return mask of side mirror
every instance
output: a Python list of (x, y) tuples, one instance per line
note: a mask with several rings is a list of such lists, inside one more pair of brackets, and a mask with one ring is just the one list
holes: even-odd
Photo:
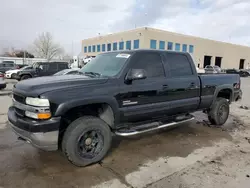
[(144, 79), (148, 76), (146, 76), (146, 71), (143, 69), (131, 69), (128, 73), (126, 77), (126, 80), (128, 81), (139, 80)]

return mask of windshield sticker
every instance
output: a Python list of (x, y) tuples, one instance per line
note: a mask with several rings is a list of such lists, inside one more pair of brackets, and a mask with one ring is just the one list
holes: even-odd
[(122, 58), (129, 58), (130, 56), (130, 54), (119, 54), (115, 57)]

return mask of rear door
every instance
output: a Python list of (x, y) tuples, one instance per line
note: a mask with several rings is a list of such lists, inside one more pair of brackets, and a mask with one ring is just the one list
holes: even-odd
[(168, 86), (166, 100), (171, 101), (171, 109), (172, 109), (171, 113), (174, 114), (179, 113), (183, 113), (196, 110), (198, 108), (200, 100), (200, 81), (197, 74), (194, 70), (195, 68), (192, 60), (189, 56), (184, 53), (165, 52), (165, 56), (164, 63), (165, 69), (169, 72), (169, 76), (166, 80), (166, 84), (164, 84)]
[(47, 75), (48, 73), (48, 76), (55, 74), (57, 71), (58, 73), (58, 64), (56, 63), (49, 63), (51, 64), (47, 64), (49, 65)]
[(162, 114), (165, 114), (165, 110), (169, 109), (166, 103), (164, 93), (165, 90), (164, 85), (166, 80), (166, 76), (164, 70), (161, 54), (158, 52), (147, 51), (143, 52), (138, 52), (132, 56), (129, 66), (132, 69), (144, 69), (147, 74), (147, 78), (142, 80), (135, 80), (130, 84), (122, 83), (120, 88), (120, 92), (117, 98), (122, 115), (121, 120), (126, 122), (130, 122), (139, 120), (143, 119), (144, 120), (151, 119), (157, 116), (162, 116)]

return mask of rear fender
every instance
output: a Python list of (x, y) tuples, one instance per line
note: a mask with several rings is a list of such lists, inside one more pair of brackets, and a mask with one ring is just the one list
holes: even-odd
[(225, 89), (227, 89), (231, 91), (229, 102), (232, 102), (234, 97), (234, 92), (233, 94), (234, 89), (232, 85), (230, 84), (227, 84), (218, 86), (217, 85), (214, 95), (213, 103), (211, 104), (214, 104), (219, 93), (221, 91)]

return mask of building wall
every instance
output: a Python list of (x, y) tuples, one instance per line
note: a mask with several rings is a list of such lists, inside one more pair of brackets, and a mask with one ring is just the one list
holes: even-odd
[[(119, 42), (124, 42), (124, 49), (122, 50), (126, 50), (126, 43), (127, 41), (131, 41), (131, 49), (134, 49), (134, 40), (139, 40), (139, 48), (143, 48), (144, 45), (145, 29), (137, 29), (135, 30), (124, 32), (113, 34), (108, 35), (104, 36), (99, 36), (97, 37), (84, 40), (82, 40), (82, 54), (92, 56), (96, 55), (103, 52), (102, 49), (102, 45), (104, 44), (106, 49), (105, 52), (107, 52), (108, 44), (111, 44), (111, 51), (113, 51), (113, 43), (117, 43), (117, 50), (119, 50)], [(97, 52), (97, 45), (101, 45), (100, 48), (100, 52)], [(93, 52), (93, 46), (96, 46), (95, 52)], [(91, 45), (91, 52), (88, 51), (88, 49)], [(87, 46), (87, 52), (85, 51), (86, 49)]]
[[(194, 46), (193, 58), (197, 66), (199, 63), (201, 68), (202, 66), (203, 68), (204, 58), (205, 55), (212, 56), (211, 65), (215, 65), (215, 57), (222, 57), (221, 68), (239, 68), (240, 59), (245, 59), (244, 68), (247, 68), (248, 63), (250, 66), (250, 47), (243, 46), (220, 42), (196, 37), (188, 36), (170, 32), (149, 28), (148, 27), (146, 31), (145, 41), (146, 45), (145, 46), (146, 48), (150, 48), (150, 40), (157, 40), (157, 49), (159, 49), (159, 41), (165, 41), (166, 45), (168, 43), (166, 42), (180, 43), (181, 45), (180, 51), (182, 51), (182, 44), (192, 45)], [(167, 46), (165, 48), (167, 51)]]
[[(165, 41), (164, 49), (168, 50), (167, 46), (168, 42), (173, 42), (173, 50), (177, 50), (175, 48), (176, 43), (180, 43), (180, 51), (183, 51), (183, 44), (187, 44), (187, 51), (191, 53), (197, 66), (199, 64), (202, 69), (204, 62), (204, 56), (212, 56), (211, 61), (211, 65), (215, 65), (215, 57), (222, 57), (221, 64), (221, 68), (239, 68), (240, 59), (245, 59), (244, 68), (250, 68), (250, 47), (243, 46), (220, 42), (196, 37), (179, 34), (161, 30), (150, 28), (139, 28), (129, 31), (128, 31), (87, 39), (82, 41), (82, 53), (85, 55), (96, 55), (102, 53), (102, 49), (99, 53), (96, 48), (94, 53), (93, 50), (93, 45), (95, 46), (105, 44), (107, 52), (107, 44), (111, 42), (111, 51), (113, 51), (113, 43), (117, 41), (117, 47), (119, 50), (119, 42), (124, 41), (124, 51), (126, 48), (126, 41), (131, 41), (131, 49), (134, 49), (133, 42), (135, 40), (139, 40), (139, 48), (149, 48), (156, 47), (156, 49), (160, 49), (160, 40), (162, 48)], [(85, 51), (83, 49), (91, 45), (91, 52)], [(151, 40), (156, 40), (156, 46), (152, 46)], [(188, 50), (190, 50), (190, 45), (193, 46), (193, 52)]]

